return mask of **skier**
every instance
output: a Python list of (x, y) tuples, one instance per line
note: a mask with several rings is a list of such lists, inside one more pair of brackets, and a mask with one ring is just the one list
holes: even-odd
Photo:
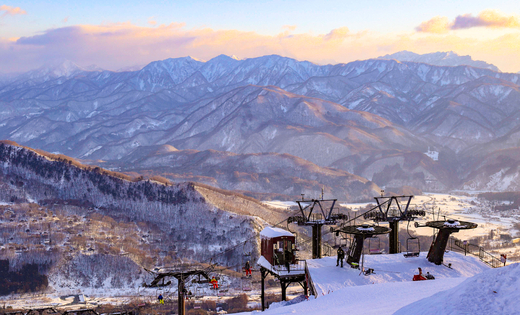
[(218, 282), (215, 277), (216, 276), (213, 276), (210, 282), (212, 283), (213, 287), (213, 289), (218, 289)]
[(430, 280), (434, 280), (436, 278), (428, 272), (427, 271), (426, 278), (426, 279)]
[(164, 305), (164, 299), (161, 293), (158, 297), (158, 299), (159, 303)]
[(245, 274), (247, 278), (248, 276), (251, 277), (251, 268), (250, 263), (248, 260), (245, 265)]
[(416, 281), (427, 280), (422, 273), (422, 270), (419, 266), (418, 271), (419, 269), (419, 273), (418, 275), (414, 275), (413, 277), (413, 281)]
[(337, 265), (335, 266), (339, 266), (339, 262), (341, 262), (341, 268), (343, 268), (343, 262), (345, 254), (345, 253), (341, 246), (340, 246), (337, 251)]

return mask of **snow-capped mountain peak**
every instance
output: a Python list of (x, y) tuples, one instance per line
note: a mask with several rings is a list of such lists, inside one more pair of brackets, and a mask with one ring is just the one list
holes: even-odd
[(51, 78), (66, 77), (68, 78), (78, 73), (78, 72), (87, 71), (73, 62), (69, 60), (64, 60), (64, 61), (53, 63), (49, 65), (43, 66), (35, 70), (29, 72), (28, 74), (31, 79), (42, 79)]
[(417, 62), (440, 66), (454, 66), (467, 65), (475, 67), (488, 69), (499, 72), (501, 71), (494, 65), (478, 60), (473, 60), (470, 55), (462, 56), (452, 51), (444, 52), (437, 52), (425, 54), (419, 54), (405, 50), (393, 54), (389, 54), (376, 58), (381, 59), (389, 60), (393, 59), (401, 61)]

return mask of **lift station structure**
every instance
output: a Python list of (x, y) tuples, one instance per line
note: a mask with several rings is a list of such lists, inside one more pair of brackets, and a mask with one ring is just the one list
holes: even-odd
[[(439, 230), (435, 239), (432, 243), (427, 256), (428, 261), (440, 266), (443, 262), (443, 258), (445, 250), (447, 246), (448, 240), (450, 235), (464, 229), (475, 229), (478, 225), (474, 223), (463, 221), (459, 221), (452, 219), (445, 221), (431, 221), (427, 222), (425, 226), (433, 228)], [(416, 224), (417, 228), (419, 226)]]
[[(333, 213), (334, 208), (338, 199), (315, 199), (305, 200), (302, 194), (302, 200), (295, 201), (299, 205), (300, 215), (290, 217), (287, 219), (287, 223), (296, 223), (300, 226), (312, 226), (312, 259), (322, 258), (321, 246), (322, 232), (322, 225), (337, 225), (340, 220), (348, 220), (348, 215), (337, 212), (338, 213)], [(327, 206), (328, 203), (331, 207)]]
[(347, 264), (353, 266), (358, 265), (363, 251), (364, 240), (378, 235), (386, 234), (391, 232), (389, 228), (381, 226), (371, 226), (367, 224), (361, 225), (344, 226), (337, 229), (331, 229), (332, 232), (339, 232), (351, 235), (354, 235), (354, 240), (349, 248), (347, 255)]
[(389, 254), (400, 253), (399, 242), (399, 221), (412, 221), (420, 216), (424, 217), (426, 213), (424, 210), (419, 210), (409, 209), (410, 202), (413, 197), (412, 195), (392, 196), (387, 197), (382, 195), (379, 197), (375, 197), (377, 204), (377, 206), (363, 214), (364, 219), (371, 220), (377, 223), (382, 222), (388, 222), (390, 230), (389, 235)]
[(278, 279), (281, 285), (282, 301), (285, 301), (287, 296), (286, 292), (288, 287), (292, 283), (299, 283), (304, 290), (304, 294), (307, 296), (308, 291), (306, 271), (306, 262), (297, 259), (296, 254), (297, 249), (296, 244), (296, 236), (292, 233), (283, 229), (274, 227), (266, 227), (260, 232), (261, 242), (261, 256), (257, 263), (260, 267), (261, 275), (261, 298), (262, 312), (265, 308), (265, 279), (269, 274)]

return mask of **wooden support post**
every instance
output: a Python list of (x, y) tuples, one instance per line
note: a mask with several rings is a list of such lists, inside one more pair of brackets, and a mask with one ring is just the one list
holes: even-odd
[(280, 278), (280, 282), (282, 291), (282, 301), (286, 301), (286, 292), (287, 286), (285, 281), (281, 279)]
[(304, 289), (304, 293), (307, 298), (308, 296), (308, 290), (307, 281), (303, 281), (304, 285), (303, 284)]
[(261, 299), (262, 311), (266, 310), (265, 309), (265, 288), (264, 281), (266, 277), (266, 271), (262, 266), (261, 268)]
[(183, 315), (185, 314), (185, 310), (184, 291), (184, 281), (183, 277), (179, 277), (181, 278), (178, 278), (178, 315)]

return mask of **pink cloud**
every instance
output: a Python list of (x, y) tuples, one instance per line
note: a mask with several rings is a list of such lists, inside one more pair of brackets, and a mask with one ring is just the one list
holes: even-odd
[(0, 12), (4, 12), (1, 16), (3, 17), (9, 15), (22, 15), (27, 14), (27, 12), (19, 7), (14, 7), (5, 5), (1, 5), (0, 8)]
[(495, 10), (485, 10), (480, 13), (476, 18), (470, 14), (460, 15), (456, 17), (452, 25), (451, 24), (451, 29), (462, 29), (476, 27), (483, 27), (506, 28), (520, 28), (520, 18), (513, 16), (507, 16)]
[(130, 23), (117, 23), (102, 25), (78, 25), (52, 29), (30, 37), (22, 37), (14, 41), (0, 38), (0, 68), (4, 71), (23, 71), (35, 68), (51, 61), (68, 59), (81, 65), (95, 64), (106, 69), (116, 69), (137, 64), (146, 64), (152, 61), (187, 56), (208, 60), (220, 54), (238, 55), (242, 58), (248, 58), (271, 54), (276, 54), (301, 60), (308, 60), (319, 64), (346, 62), (361, 59), (367, 59), (402, 50), (409, 50), (419, 53), (452, 50), (460, 54), (469, 55), (495, 64), (504, 71), (520, 71), (520, 61), (517, 57), (519, 37), (515, 36), (492, 40), (470, 40), (456, 36), (451, 33), (430, 35), (423, 33), (395, 34), (382, 34), (368, 31), (352, 32), (346, 27), (332, 30), (326, 34), (292, 33), (284, 31), (274, 35), (267, 35), (236, 30), (216, 30), (208, 28), (194, 29), (186, 29), (184, 23), (175, 23), (150, 27), (137, 26)]
[(477, 27), (500, 28), (520, 28), (520, 18), (513, 16), (508, 16), (496, 10), (485, 10), (480, 12), (478, 16), (474, 16), (471, 14), (458, 15), (453, 22), (449, 22), (448, 18), (438, 16), (421, 23), (416, 29), (417, 32), (433, 33), (446, 33), (450, 30), (467, 29)]
[(450, 24), (448, 18), (446, 17), (437, 16), (427, 21), (423, 22), (417, 27), (416, 26), (416, 31), (421, 32), (432, 33), (436, 33), (440, 34), (448, 32), (450, 28)]

